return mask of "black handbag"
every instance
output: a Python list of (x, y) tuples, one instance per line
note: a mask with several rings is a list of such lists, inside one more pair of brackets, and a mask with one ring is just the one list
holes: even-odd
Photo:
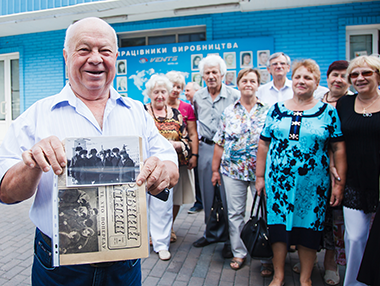
[[(266, 211), (265, 198), (263, 192), (262, 192), (261, 196), (258, 196), (256, 192), (252, 205), (250, 218), (244, 226), (241, 232), (240, 236), (246, 247), (248, 252), (253, 259), (269, 259), (273, 257), (273, 253), (271, 245), (269, 239), (268, 230), (266, 220)], [(254, 208), (258, 197), (259, 197), (259, 202), (255, 215), (253, 215)], [(261, 210), (261, 217), (259, 217), (259, 213)]]
[(229, 236), (228, 229), (228, 219), (227, 214), (222, 202), (221, 198), (220, 189), (217, 184), (214, 188), (214, 196), (213, 203), (206, 225), (206, 236), (207, 240), (211, 243), (218, 242), (223, 242), (227, 241)]

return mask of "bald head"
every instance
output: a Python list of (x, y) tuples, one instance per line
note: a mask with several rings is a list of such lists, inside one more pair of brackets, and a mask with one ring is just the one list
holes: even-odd
[(109, 24), (98, 18), (93, 17), (83, 19), (73, 24), (67, 29), (65, 41), (65, 47), (63, 51), (63, 55), (65, 59), (70, 85), (75, 94), (83, 100), (104, 100), (108, 99), (110, 91), (110, 87), (114, 79), (116, 71), (116, 60), (118, 55), (117, 48), (117, 40), (115, 32)]
[(111, 34), (114, 40), (115, 48), (116, 52), (118, 49), (117, 40), (117, 36), (115, 31), (108, 23), (101, 19), (96, 17), (89, 17), (79, 20), (72, 24), (67, 28), (66, 33), (64, 44), (64, 51), (65, 49), (67, 53), (71, 47), (73, 36), (76, 35), (78, 30), (85, 29), (93, 29), (97, 30), (99, 29), (103, 31), (104, 30), (105, 30)]
[(186, 85), (185, 90), (185, 95), (188, 101), (189, 100), (193, 105), (193, 98), (195, 93), (201, 88), (199, 84), (195, 82), (190, 82)]

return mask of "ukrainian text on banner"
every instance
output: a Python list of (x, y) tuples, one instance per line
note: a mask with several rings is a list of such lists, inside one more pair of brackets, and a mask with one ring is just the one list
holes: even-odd
[(259, 37), (255, 38), (243, 38), (196, 42), (157, 45), (123, 48), (119, 48), (119, 55), (116, 65), (116, 76), (114, 82), (115, 89), (121, 94), (146, 103), (150, 100), (142, 94), (145, 89), (145, 85), (152, 75), (156, 73), (166, 73), (172, 70), (181, 72), (185, 76), (186, 83), (191, 81), (198, 82), (201, 86), (205, 86), (199, 71), (199, 61), (208, 55), (213, 54), (218, 54), (225, 60), (227, 67), (227, 72), (223, 82), (230, 86), (236, 86), (236, 78), (239, 71), (244, 68), (249, 67), (256, 67), (260, 69), (263, 78), (262, 83), (270, 81), (270, 76), (266, 70), (265, 63), (271, 53), (273, 53), (274, 42), (273, 37)]

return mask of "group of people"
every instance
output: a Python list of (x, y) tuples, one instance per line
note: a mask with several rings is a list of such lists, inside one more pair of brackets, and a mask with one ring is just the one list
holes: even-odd
[[(274, 255), (272, 260), (263, 260), (260, 271), (263, 276), (274, 276), (270, 286), (283, 286), (285, 258), (290, 247), (296, 245), (301, 263), (293, 269), (300, 272), (300, 285), (311, 285), (311, 274), (318, 249), (325, 246), (325, 282), (330, 285), (339, 284), (339, 276), (335, 262), (332, 228), (326, 227), (332, 212), (342, 204), (345, 221), (346, 272), (344, 285), (379, 284), (377, 239), (379, 235), (380, 224), (378, 208), (380, 163), (379, 136), (380, 96), (378, 87), (380, 83), (380, 61), (377, 57), (363, 56), (353, 59), (350, 63), (340, 61), (332, 63), (327, 73), (329, 89), (319, 87), (321, 75), (317, 63), (309, 59), (296, 62), (292, 67), (292, 81), (285, 78), (291, 66), (290, 58), (284, 53), (274, 53), (265, 63), (274, 80), (260, 87), (260, 74), (257, 69), (245, 68), (237, 76), (237, 91), (221, 82), (227, 71), (226, 63), (220, 56), (210, 55), (199, 61), (199, 70), (207, 87), (202, 88), (193, 83), (185, 87), (185, 81), (180, 72), (153, 75), (146, 85), (146, 93), (152, 102), (144, 106), (139, 102), (121, 96), (112, 86), (116, 71), (117, 39), (114, 29), (102, 19), (86, 17), (67, 28), (63, 53), (68, 69), (69, 82), (59, 94), (38, 101), (13, 122), (0, 148), (0, 202), (13, 204), (35, 196), (29, 216), (36, 226), (32, 285), (141, 285), (141, 267), (139, 259), (105, 263), (53, 267), (51, 246), (53, 207), (52, 191), (54, 174), (59, 175), (68, 164), (62, 140), (67, 137), (132, 135), (143, 137), (143, 155), (145, 163), (136, 179), (138, 185), (145, 183), (149, 192), (154, 195), (167, 188), (171, 189), (168, 201), (163, 201), (153, 196), (147, 196), (150, 233), (153, 248), (162, 260), (170, 259), (169, 245), (177, 239), (172, 226), (181, 205), (194, 202), (196, 185), (198, 185), (206, 224), (210, 215), (214, 194), (214, 185), (219, 184), (223, 203), (228, 214), (229, 238), (225, 243), (222, 252), (223, 257), (231, 258), (230, 267), (235, 270), (242, 268), (248, 253), (238, 234), (243, 229), (248, 187), (253, 194), (265, 192), (267, 201), (267, 222)], [(193, 247), (203, 247), (215, 242), (205, 234), (193, 243)], [(178, 100), (184, 88), (191, 105)], [(376, 216), (366, 248), (372, 214), (377, 211)], [(351, 83), (357, 94), (349, 95), (348, 88)]]
[[(346, 270), (344, 285), (364, 285), (356, 279), (372, 285), (374, 280), (368, 280), (368, 269), (362, 267), (359, 273), (367, 273), (357, 277), (369, 233), (371, 218), (376, 211), (379, 199), (379, 181), (380, 167), (378, 146), (380, 130), (376, 121), (380, 113), (379, 89), (380, 81), (380, 59), (374, 56), (364, 56), (353, 59), (350, 63), (346, 61), (336, 61), (331, 64), (327, 72), (328, 89), (319, 85), (321, 74), (317, 63), (309, 58), (293, 63), (291, 80), (285, 78), (291, 67), (290, 57), (283, 53), (276, 53), (268, 57), (267, 68), (274, 80), (260, 87), (259, 70), (247, 68), (240, 71), (237, 78), (238, 92), (221, 82), (226, 72), (226, 65), (220, 57), (211, 55), (201, 60), (198, 67), (207, 87), (198, 90), (191, 100), (198, 125), (198, 176), (206, 223), (209, 217), (214, 195), (213, 186), (219, 183), (223, 201), (228, 213), (229, 227), (229, 239), (225, 244), (222, 254), (225, 258), (231, 257), (230, 266), (237, 271), (243, 266), (248, 252), (239, 236), (244, 224), (248, 186), (252, 193), (265, 192), (267, 201), (267, 222), (274, 255), (272, 260), (262, 260), (261, 276), (274, 276), (270, 286), (283, 285), (286, 253), (295, 245), (301, 260), (292, 269), (300, 275), (300, 285), (311, 285), (311, 273), (316, 260), (316, 252), (322, 248), (326, 249), (324, 262), (325, 270), (324, 280), (329, 286), (341, 283), (335, 256), (335, 248), (333, 228), (333, 212), (343, 212), (345, 220)], [(205, 234), (193, 243), (193, 247), (202, 247), (214, 242)], [(367, 250), (369, 259), (375, 260), (371, 250)], [(350, 84), (357, 91), (355, 95), (349, 89)]]
[(98, 151), (93, 147), (89, 152), (80, 146), (75, 147), (75, 155), (67, 163), (68, 176), (72, 179), (73, 185), (104, 184), (134, 182), (136, 173), (135, 166), (135, 162), (130, 157), (124, 146), (121, 151), (116, 147), (109, 149)]
[(97, 221), (95, 216), (98, 212), (97, 208), (91, 208), (90, 197), (85, 191), (77, 189), (69, 190), (65, 189), (60, 191), (58, 197), (59, 211), (58, 213), (60, 218), (59, 231), (60, 252), (65, 254), (72, 253), (78, 253), (85, 252), (89, 250), (93, 250), (98, 248), (97, 240), (93, 239), (92, 243), (89, 243), (90, 239), (94, 236), (97, 231), (97, 226), (94, 220)]

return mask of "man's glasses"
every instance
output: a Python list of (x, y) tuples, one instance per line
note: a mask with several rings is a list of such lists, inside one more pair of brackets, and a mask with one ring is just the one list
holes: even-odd
[(284, 66), (288, 64), (284, 62), (274, 62), (276, 63), (272, 63), (271, 66), (275, 67), (276, 66)]
[(355, 72), (350, 74), (350, 78), (353, 79), (354, 79), (358, 78), (360, 74), (364, 77), (369, 77), (371, 76), (376, 72), (378, 73), (378, 71), (364, 71), (362, 72)]

